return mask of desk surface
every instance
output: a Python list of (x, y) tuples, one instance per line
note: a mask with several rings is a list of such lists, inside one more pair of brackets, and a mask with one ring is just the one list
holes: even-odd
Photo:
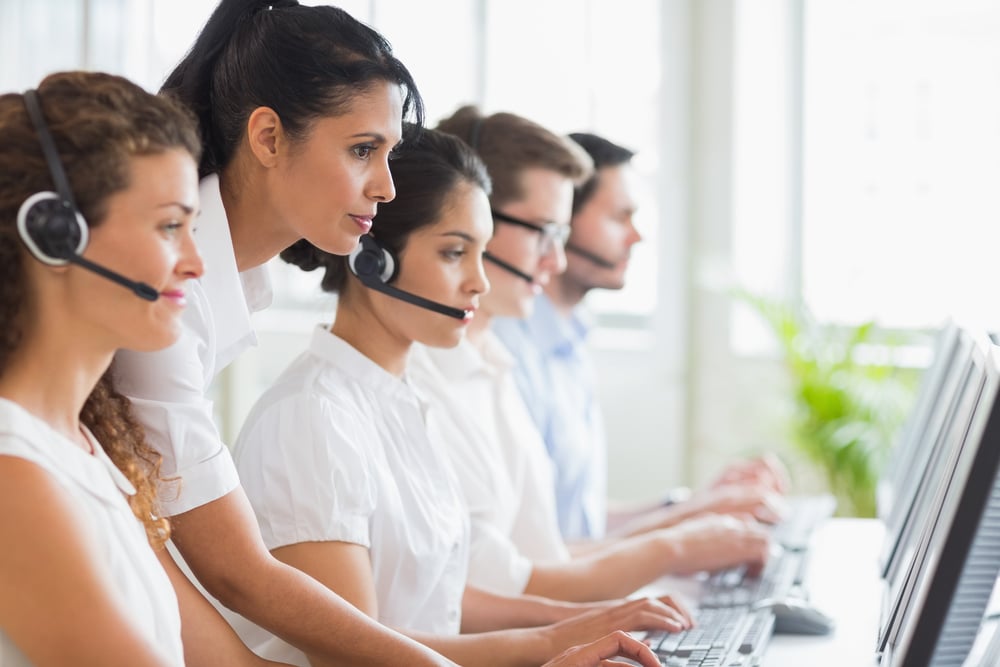
[(832, 616), (837, 624), (834, 633), (824, 637), (774, 635), (764, 657), (763, 667), (856, 667), (870, 667), (877, 664), (874, 652), (878, 623), (881, 591), (877, 565), (877, 556), (883, 536), (883, 527), (879, 521), (854, 519), (831, 519), (819, 528), (814, 536), (805, 583), (811, 601), (816, 607)]
[[(877, 665), (875, 650), (881, 595), (881, 586), (877, 564), (877, 559), (883, 536), (883, 525), (875, 520), (847, 519), (830, 519), (817, 529), (812, 540), (809, 563), (804, 582), (810, 601), (819, 609), (834, 618), (836, 625), (834, 632), (826, 636), (774, 635), (764, 655), (761, 667), (873, 667)], [(693, 580), (666, 577), (643, 589), (640, 594), (653, 594), (666, 590), (686, 596), (693, 596), (699, 587)]]

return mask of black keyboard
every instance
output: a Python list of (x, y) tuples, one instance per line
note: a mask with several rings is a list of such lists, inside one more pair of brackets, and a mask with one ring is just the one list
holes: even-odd
[(743, 608), (724, 608), (720, 609), (700, 609), (696, 614), (696, 627), (680, 633), (649, 633), (645, 639), (665, 667), (751, 667), (758, 664), (773, 631), (774, 615), (768, 610), (753, 611)]
[(787, 598), (802, 582), (807, 555), (803, 552), (782, 550), (779, 554), (770, 559), (758, 578), (747, 576), (747, 568), (743, 566), (714, 573), (708, 576), (702, 586), (698, 602), (699, 608), (748, 607), (767, 599), (778, 600)]

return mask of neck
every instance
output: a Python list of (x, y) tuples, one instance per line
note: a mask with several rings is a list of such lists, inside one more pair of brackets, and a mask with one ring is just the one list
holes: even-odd
[(281, 216), (270, 199), (264, 181), (266, 174), (262, 167), (251, 165), (242, 165), (242, 161), (238, 158), (219, 175), (221, 197), (229, 225), (237, 266), (240, 272), (262, 265), (299, 239), (298, 235)]
[[(375, 312), (361, 295), (354, 294), (349, 290), (340, 294), (334, 321), (330, 331), (335, 334), (389, 373), (397, 377), (402, 377), (405, 373), (408, 355), (413, 341), (393, 333), (386, 327)], [(358, 290), (365, 289), (357, 285)]]
[(564, 274), (553, 278), (543, 289), (558, 314), (567, 318), (571, 315), (573, 310), (582, 302), (588, 290), (568, 280)]
[(113, 347), (88, 344), (88, 337), (77, 330), (71, 337), (54, 332), (68, 330), (59, 326), (36, 327), (31, 335), (25, 335), (24, 340), (0, 378), (0, 396), (16, 403), (35, 416), (46, 422), (55, 430), (88, 451), (90, 447), (82, 438), (79, 415), (87, 398), (110, 364), (113, 354)]
[(481, 306), (476, 312), (474, 317), (467, 327), (465, 335), (468, 340), (478, 347), (481, 341), (485, 336), (490, 327), (493, 317), (484, 307)]

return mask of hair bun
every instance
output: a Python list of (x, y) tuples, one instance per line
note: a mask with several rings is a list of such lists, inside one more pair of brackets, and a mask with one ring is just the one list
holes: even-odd
[(322, 252), (307, 240), (301, 239), (282, 251), (280, 257), (283, 261), (297, 266), (304, 271), (312, 271), (325, 265), (324, 261), (326, 253)]

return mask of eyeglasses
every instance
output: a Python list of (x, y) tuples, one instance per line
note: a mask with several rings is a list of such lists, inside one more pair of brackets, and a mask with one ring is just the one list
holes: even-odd
[(545, 254), (552, 250), (555, 245), (566, 246), (571, 230), (569, 225), (553, 222), (549, 222), (542, 225), (528, 221), (491, 209), (492, 217), (496, 220), (531, 230), (539, 234), (538, 250), (541, 254)]

